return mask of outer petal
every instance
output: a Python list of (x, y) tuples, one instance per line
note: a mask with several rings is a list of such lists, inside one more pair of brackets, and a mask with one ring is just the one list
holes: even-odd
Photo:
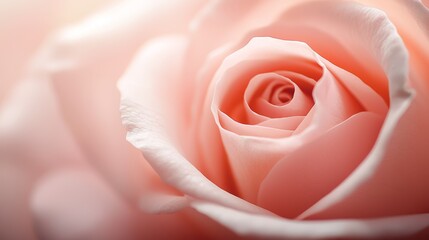
[(137, 229), (137, 215), (132, 214), (131, 210), (120, 197), (101, 180), (94, 175), (91, 171), (84, 169), (72, 169), (67, 170), (48, 175), (35, 185), (33, 193), (31, 204), (32, 211), (34, 215), (36, 229), (39, 238), (44, 239), (137, 239), (142, 237)]
[(21, 82), (11, 94), (0, 111), (0, 213), (0, 239), (36, 239), (29, 207), (30, 195), (35, 182), (45, 173), (59, 168), (79, 165), (85, 165), (84, 157), (63, 121), (57, 108), (56, 99), (49, 82), (28, 80)]
[[(107, 184), (89, 168), (70, 168), (50, 174), (43, 178), (37, 183), (32, 196), (31, 207), (38, 236), (43, 239), (142, 239), (195, 239), (206, 238), (211, 235), (220, 237), (226, 237), (230, 239), (234, 237), (230, 232), (210, 222), (205, 218), (189, 211), (184, 211), (174, 214), (143, 214), (137, 209), (131, 206)], [(209, 224), (212, 226), (203, 226)]]
[[(135, 199), (142, 193), (143, 189), (141, 182), (145, 181), (141, 171), (143, 159), (140, 154), (125, 141), (125, 131), (120, 121), (119, 106), (119, 95), (115, 86), (118, 79), (138, 47), (148, 39), (159, 34), (184, 30), (188, 20), (204, 1), (193, 1), (184, 7), (180, 1), (173, 2), (157, 1), (123, 1), (99, 13), (79, 24), (58, 33), (37, 56), (30, 74), (36, 78), (46, 78), (54, 83), (64, 116), (85, 153), (91, 161), (116, 188), (130, 198)], [(171, 15), (171, 11), (177, 14)]]
[(198, 211), (211, 217), (227, 227), (232, 229), (240, 235), (274, 239), (349, 239), (393, 239), (397, 238), (404, 239), (412, 239), (409, 235), (416, 235), (416, 239), (425, 239), (429, 234), (427, 230), (429, 223), (429, 214), (423, 214), (364, 220), (351, 219), (347, 220), (342, 219), (336, 220), (308, 221), (297, 221), (248, 213), (208, 203), (197, 203), (192, 204)]

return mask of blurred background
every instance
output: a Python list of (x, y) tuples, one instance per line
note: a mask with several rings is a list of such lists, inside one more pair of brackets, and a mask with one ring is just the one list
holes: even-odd
[(23, 76), (30, 59), (46, 38), (58, 29), (77, 22), (91, 13), (112, 3), (121, 0), (0, 0), (0, 105), (4, 100), (8, 89)]

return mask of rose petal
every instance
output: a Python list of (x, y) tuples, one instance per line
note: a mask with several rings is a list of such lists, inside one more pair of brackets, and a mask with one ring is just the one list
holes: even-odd
[(226, 237), (233, 237), (232, 233), (209, 221), (205, 217), (188, 210), (173, 214), (144, 214), (128, 204), (119, 195), (90, 169), (86, 168), (70, 168), (62, 171), (58, 171), (48, 175), (36, 184), (32, 197), (31, 208), (35, 221), (35, 226), (39, 238), (48, 239), (169, 239), (173, 238), (188, 239), (197, 239), (206, 238), (211, 234)]
[(51, 86), (48, 81), (39, 81), (27, 80), (19, 83), (1, 107), (0, 112), (0, 210), (0, 239), (36, 239), (30, 212), (28, 208), (30, 194), (34, 184), (41, 175), (53, 169), (78, 165), (85, 165), (85, 161), (78, 147), (64, 123), (57, 108), (56, 99)]
[[(293, 72), (273, 72), (271, 73), (263, 73), (257, 75), (250, 80), (244, 94), (244, 106), (246, 113), (248, 123), (253, 124), (273, 118), (279, 118), (293, 116), (305, 116), (313, 105), (314, 104), (311, 95), (312, 89), (311, 85), (315, 84), (314, 80)], [(285, 87), (292, 90), (293, 92), (289, 98), (287, 103), (282, 102), (278, 99), (271, 99), (274, 98), (278, 98), (279, 94), (278, 91)], [(310, 84), (310, 89), (304, 89)], [(300, 86), (304, 80), (304, 86)], [(304, 90), (308, 90), (305, 93)], [(295, 128), (291, 128), (292, 131)]]
[[(141, 183), (144, 177), (140, 171), (142, 158), (138, 151), (125, 141), (125, 131), (120, 121), (119, 108), (119, 95), (115, 86), (118, 79), (126, 67), (132, 56), (139, 46), (149, 38), (164, 33), (185, 31), (187, 21), (205, 1), (193, 1), (184, 6), (180, 1), (172, 2), (158, 1), (154, 2), (142, 1), (122, 1), (95, 15), (83, 22), (68, 28), (55, 35), (35, 59), (30, 75), (35, 78), (47, 78), (54, 83), (64, 117), (91, 163), (99, 169), (115, 187), (132, 200), (138, 198), (142, 191)], [(176, 14), (171, 14), (173, 9)]]
[(346, 178), (366, 156), (372, 147), (378, 135), (379, 130), (384, 119), (379, 115), (369, 112), (360, 112), (338, 125), (322, 136), (311, 142), (287, 156), (276, 164), (263, 181), (259, 190), (258, 197), (258, 205), (287, 218), (294, 218), (316, 202), (328, 193)]
[(35, 218), (37, 232), (40, 238), (47, 239), (128, 239), (138, 239), (138, 233), (135, 222), (136, 218), (118, 196), (107, 186), (103, 182), (88, 171), (84, 171), (80, 170), (69, 170), (51, 175), (41, 181), (35, 189), (32, 201), (32, 208)]
[[(361, 239), (394, 238), (408, 237), (418, 234), (423, 239), (429, 235), (427, 231), (429, 224), (429, 214), (423, 214), (364, 220), (345, 220), (301, 221), (288, 220), (283, 218), (272, 217), (248, 213), (225, 207), (209, 203), (196, 202), (192, 205), (196, 210), (212, 218), (241, 235), (265, 238), (304, 239)], [(423, 231), (421, 236), (419, 233)]]
[(252, 125), (244, 124), (237, 122), (233, 119), (224, 113), (218, 110), (219, 122), (225, 129), (230, 129), (234, 133), (241, 136), (247, 136), (271, 138), (282, 138), (290, 136), (293, 134), (293, 130), (289, 130), (288, 128), (292, 128), (299, 125), (300, 121), (297, 124), (297, 120), (303, 120), (301, 118), (294, 118), (282, 119), (282, 125), (286, 128), (284, 129), (272, 128), (272, 126), (268, 126), (260, 124), (256, 125)]

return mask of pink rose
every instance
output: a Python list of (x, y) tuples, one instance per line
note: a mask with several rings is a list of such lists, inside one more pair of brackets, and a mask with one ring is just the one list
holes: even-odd
[(17, 216), (10, 222), (6, 216), (0, 219), (0, 237), (8, 239), (51, 239), (230, 238), (341, 239), (391, 238), (422, 239), (429, 237), (429, 151), (426, 146), (429, 139), (429, 74), (428, 70), (429, 10), (419, 1), (363, 1), (359, 3), (346, 1), (190, 1), (185, 4), (177, 1), (151, 3), (138, 1), (121, 2), (77, 25), (59, 32), (40, 50), (22, 83), (16, 88), (0, 113), (1, 189), (0, 210)]

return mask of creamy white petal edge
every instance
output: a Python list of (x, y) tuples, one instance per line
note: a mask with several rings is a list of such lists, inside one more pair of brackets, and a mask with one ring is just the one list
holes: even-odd
[(362, 220), (350, 219), (302, 221), (291, 220), (278, 217), (259, 215), (244, 212), (214, 204), (201, 202), (195, 202), (191, 205), (200, 212), (213, 218), (225, 226), (232, 228), (237, 233), (241, 235), (246, 235), (275, 238), (296, 239), (318, 239), (347, 237), (347, 239), (355, 239), (376, 238), (380, 237), (387, 238), (395, 238), (407, 235), (411, 233), (418, 232), (427, 227), (429, 220), (429, 214), (402, 216), (386, 218)]

